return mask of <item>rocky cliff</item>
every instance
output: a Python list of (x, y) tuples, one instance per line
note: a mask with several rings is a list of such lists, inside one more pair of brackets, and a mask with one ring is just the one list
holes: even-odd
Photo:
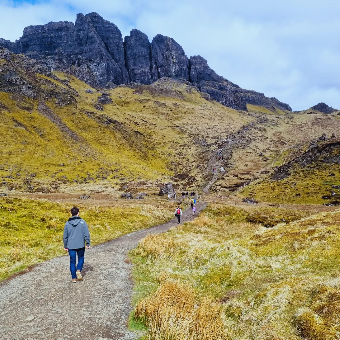
[(135, 29), (124, 40), (120, 31), (116, 25), (105, 20), (95, 12), (86, 15), (78, 14), (75, 24), (68, 22), (52, 22), (45, 25), (31, 26), (25, 28), (22, 37), (14, 43), (0, 38), (0, 46), (4, 47), (15, 53), (24, 54), (29, 57), (39, 60), (42, 65), (46, 66), (51, 70), (61, 70), (72, 74), (94, 87), (113, 87), (117, 85), (133, 83), (149, 84), (163, 77), (168, 77), (191, 82), (202, 92), (208, 94), (210, 98), (232, 108), (246, 110), (246, 103), (278, 108), (291, 111), (290, 106), (274, 98), (269, 98), (258, 92), (245, 90), (216, 74), (208, 65), (206, 60), (199, 56), (187, 57), (183, 49), (174, 39), (159, 34), (150, 42), (145, 34)]

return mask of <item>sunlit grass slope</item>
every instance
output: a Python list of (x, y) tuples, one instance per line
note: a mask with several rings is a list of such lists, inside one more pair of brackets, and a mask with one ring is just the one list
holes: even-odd
[(32, 94), (19, 86), (11, 88), (12, 83), (4, 81), (1, 86), (5, 91), (0, 93), (0, 144), (1, 150), (0, 173), (3, 189), (47, 192), (57, 190), (62, 183), (84, 183), (104, 181), (115, 183), (122, 181), (147, 180), (151, 181), (166, 180), (173, 176), (183, 179), (189, 178), (188, 185), (201, 185), (205, 162), (214, 143), (228, 133), (237, 131), (242, 125), (252, 120), (246, 113), (240, 113), (216, 103), (207, 101), (193, 87), (167, 78), (149, 86), (139, 86), (132, 88), (121, 86), (105, 92), (94, 89), (74, 77), (58, 72), (49, 77), (34, 72), (29, 63), (23, 56), (12, 55), (10, 61), (3, 59), (1, 72), (12, 72), (32, 89)]
[[(0, 198), (0, 281), (32, 265), (64, 254), (62, 238), (64, 224), (70, 216), (70, 206), (41, 200)], [(81, 217), (85, 219), (88, 224), (91, 235), (91, 244), (95, 245), (110, 240), (139, 229), (144, 229), (165, 221), (172, 217), (172, 213), (174, 209), (173, 203), (165, 201), (123, 204), (118, 202), (109, 206), (80, 206), (81, 212)]]
[[(145, 339), (297, 339), (335, 339), (339, 337), (340, 281), (339, 261), (340, 211), (311, 215), (311, 213), (270, 208), (255, 208), (246, 211), (238, 208), (214, 204), (193, 222), (177, 228), (165, 234), (147, 237), (131, 255), (135, 265), (134, 276), (136, 284), (134, 299), (136, 320), (147, 325), (149, 329)], [(272, 229), (264, 227), (271, 220), (270, 226), (277, 223)]]

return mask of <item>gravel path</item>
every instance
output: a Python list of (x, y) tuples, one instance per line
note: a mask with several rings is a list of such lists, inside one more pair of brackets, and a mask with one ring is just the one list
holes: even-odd
[[(178, 224), (174, 219), (168, 223), (129, 234), (104, 244), (96, 246), (86, 251), (85, 260), (83, 271), (84, 280), (76, 283), (71, 283), (69, 268), (69, 256), (59, 257), (43, 263), (33, 268), (28, 272), (15, 277), (0, 284), (0, 339), (24, 340), (53, 339), (59, 340), (70, 339), (77, 339), (104, 340), (108, 339), (121, 340), (136, 339), (137, 335), (127, 329), (128, 316), (131, 311), (131, 300), (133, 284), (131, 277), (132, 265), (126, 261), (128, 252), (137, 246), (139, 241), (150, 233), (161, 233)], [(182, 221), (185, 222), (193, 219), (191, 208), (183, 212)], [(200, 201), (196, 206), (197, 215), (207, 204)]]

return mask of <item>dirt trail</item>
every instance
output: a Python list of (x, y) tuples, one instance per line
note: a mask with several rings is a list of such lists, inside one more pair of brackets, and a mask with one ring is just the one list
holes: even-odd
[[(131, 310), (131, 300), (133, 284), (131, 277), (132, 265), (126, 261), (128, 252), (137, 246), (139, 241), (149, 234), (162, 233), (177, 225), (175, 218), (168, 223), (132, 233), (101, 245), (96, 246), (86, 251), (84, 271), (84, 281), (71, 284), (69, 268), (69, 256), (63, 256), (40, 264), (27, 273), (15, 277), (0, 284), (0, 339), (13, 340), (25, 340), (54, 339), (58, 340), (71, 339), (108, 340), (106, 339), (120, 340), (137, 339), (139, 336), (127, 329), (128, 316)], [(191, 208), (183, 211), (182, 223), (193, 219)], [(199, 201), (196, 205), (197, 214), (207, 205)]]

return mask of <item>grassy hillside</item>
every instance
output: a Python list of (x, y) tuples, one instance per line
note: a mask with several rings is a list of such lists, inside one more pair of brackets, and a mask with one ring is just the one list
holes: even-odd
[(85, 190), (119, 190), (123, 187), (141, 187), (155, 191), (160, 183), (170, 181), (177, 184), (178, 189), (201, 190), (208, 182), (210, 191), (227, 195), (254, 180), (267, 178), (274, 168), (283, 164), (323, 136), (339, 139), (339, 117), (337, 112), (329, 114), (301, 112), (297, 113), (285, 112), (281, 110), (248, 105), (248, 112), (234, 110), (204, 98), (195, 88), (185, 83), (165, 78), (151, 85), (118, 86), (114, 89), (101, 91), (90, 87), (76, 78), (60, 72), (49, 73), (34, 61), (20, 55), (13, 55), (1, 49), (0, 88), (0, 137), (1, 155), (0, 168), (1, 188), (5, 191), (47, 192)]
[(241, 195), (253, 198), (260, 201), (266, 201), (280, 203), (319, 204), (340, 205), (340, 142), (335, 137), (327, 141), (320, 141), (311, 146), (306, 149), (302, 149), (299, 153), (292, 154), (287, 154), (283, 157), (287, 158), (280, 167), (276, 167), (270, 177), (265, 179), (256, 181), (246, 187), (241, 191)]
[(186, 184), (199, 186), (202, 182), (202, 172), (210, 149), (209, 145), (219, 139), (227, 131), (235, 131), (251, 119), (244, 113), (240, 113), (203, 99), (193, 87), (170, 80), (163, 80), (150, 86), (139, 86), (135, 88), (121, 87), (104, 92), (92, 88), (73, 77), (57, 72), (48, 76), (32, 72), (31, 62), (22, 56), (8, 55), (8, 60), (2, 59), (0, 90), (0, 110), (2, 118), (0, 128), (1, 161), (0, 168), (0, 175), (3, 179), (2, 187), (10, 190), (39, 191), (46, 192), (58, 190), (63, 184), (99, 182), (104, 181), (117, 185), (122, 181), (146, 180), (151, 182), (169, 180), (170, 176), (183, 180), (188, 179)]
[[(315, 214), (311, 211), (250, 207), (246, 210), (222, 204), (213, 204), (206, 212), (193, 222), (177, 228), (165, 234), (147, 237), (131, 255), (135, 266), (134, 277), (137, 284), (135, 291), (135, 319), (148, 327), (147, 339), (292, 339), (336, 339), (340, 333), (339, 322), (339, 257), (338, 246), (340, 234), (340, 211)], [(267, 224), (276, 226), (272, 228), (263, 227)]]
[(295, 169), (294, 173), (285, 179), (275, 181), (268, 179), (250, 185), (240, 192), (242, 196), (252, 198), (259, 201), (282, 203), (311, 204), (330, 204), (338, 202), (340, 197), (339, 185), (340, 181), (340, 169), (339, 165), (332, 165), (318, 164), (313, 167), (301, 168)]
[[(269, 177), (276, 167), (280, 166), (300, 155), (311, 145), (315, 144), (324, 135), (327, 140), (339, 140), (340, 115), (334, 114), (329, 115), (325, 114), (314, 115), (289, 113), (285, 114), (266, 114), (254, 113), (254, 108), (250, 108), (249, 115), (256, 116), (257, 124), (247, 126), (237, 135), (232, 137), (233, 143), (225, 144), (225, 149), (229, 149), (233, 148), (231, 158), (225, 167), (229, 170), (215, 183), (211, 190), (225, 194), (227, 194), (236, 190), (252, 181), (257, 180), (265, 179)], [(324, 168), (328, 167), (330, 172), (339, 167), (339, 162), (324, 164)], [(292, 183), (296, 180), (292, 178)], [(259, 194), (262, 188), (259, 188)]]

